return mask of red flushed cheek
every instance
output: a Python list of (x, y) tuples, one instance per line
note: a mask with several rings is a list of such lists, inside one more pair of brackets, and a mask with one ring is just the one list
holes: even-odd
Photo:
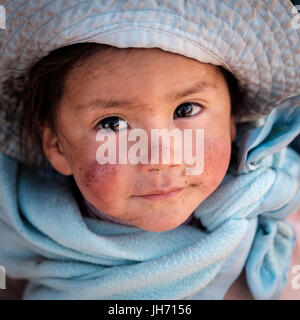
[(222, 181), (228, 169), (231, 153), (231, 142), (224, 140), (207, 139), (205, 142), (204, 151), (204, 170), (202, 174), (202, 178), (206, 181), (208, 188), (215, 189)]
[(82, 192), (89, 200), (98, 203), (100, 207), (100, 205), (106, 206), (116, 197), (114, 197), (117, 185), (118, 185), (118, 179), (119, 165), (115, 164), (100, 164), (96, 161), (88, 165), (86, 169), (82, 169), (79, 171), (83, 171), (81, 175), (81, 185)]

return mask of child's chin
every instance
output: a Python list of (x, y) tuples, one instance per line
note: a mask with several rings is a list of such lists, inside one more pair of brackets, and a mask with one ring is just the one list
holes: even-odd
[(158, 224), (144, 225), (139, 228), (142, 229), (146, 231), (153, 232), (162, 232), (174, 229), (183, 224), (185, 220), (184, 221), (177, 223), (170, 223), (166, 224), (166, 223), (163, 224), (157, 223)]

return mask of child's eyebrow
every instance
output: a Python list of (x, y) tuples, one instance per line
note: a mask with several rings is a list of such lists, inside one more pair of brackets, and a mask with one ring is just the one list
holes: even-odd
[[(97, 109), (103, 109), (105, 110), (113, 108), (127, 108), (129, 107), (133, 109), (142, 107), (146, 106), (136, 102), (133, 102), (134, 98), (130, 100), (122, 100), (108, 99), (108, 100), (101, 98), (96, 98), (88, 103), (79, 105), (75, 109), (80, 112), (85, 111)], [(205, 91), (215, 90), (219, 88), (213, 83), (202, 80), (193, 84), (189, 87), (179, 92), (171, 92), (168, 94), (169, 98), (175, 99), (179, 99), (187, 96), (191, 94), (198, 93)]]

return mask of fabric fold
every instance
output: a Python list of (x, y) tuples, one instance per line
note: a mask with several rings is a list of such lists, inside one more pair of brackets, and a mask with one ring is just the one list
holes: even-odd
[(286, 284), (289, 265), (286, 261), (290, 261), (292, 252), (294, 245), (295, 235), (292, 228), (286, 223), (261, 216), (259, 219), (259, 225), (247, 263), (246, 268), (246, 275), (248, 284), (255, 299), (277, 299)]

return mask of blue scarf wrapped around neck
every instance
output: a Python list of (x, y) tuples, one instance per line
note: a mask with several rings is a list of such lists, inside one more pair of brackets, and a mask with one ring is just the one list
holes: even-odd
[(89, 218), (82, 215), (70, 186), (70, 177), (63, 176), (53, 170), (39, 168), (32, 174), (18, 161), (0, 153), (0, 264), (6, 268), (7, 275), (13, 278), (29, 279), (23, 299), (222, 299), (230, 286), (245, 267), (247, 281), (254, 299), (277, 299), (285, 285), (295, 238), (293, 230), (283, 219), (300, 207), (300, 156), (287, 146), (300, 132), (300, 107), (297, 99), (284, 102), (272, 111), (260, 127), (254, 126), (250, 123), (239, 124), (236, 142), (236, 158), (232, 160), (226, 176), (216, 191), (198, 206), (193, 214), (206, 229), (186, 224), (165, 232), (150, 232), (134, 227)]

